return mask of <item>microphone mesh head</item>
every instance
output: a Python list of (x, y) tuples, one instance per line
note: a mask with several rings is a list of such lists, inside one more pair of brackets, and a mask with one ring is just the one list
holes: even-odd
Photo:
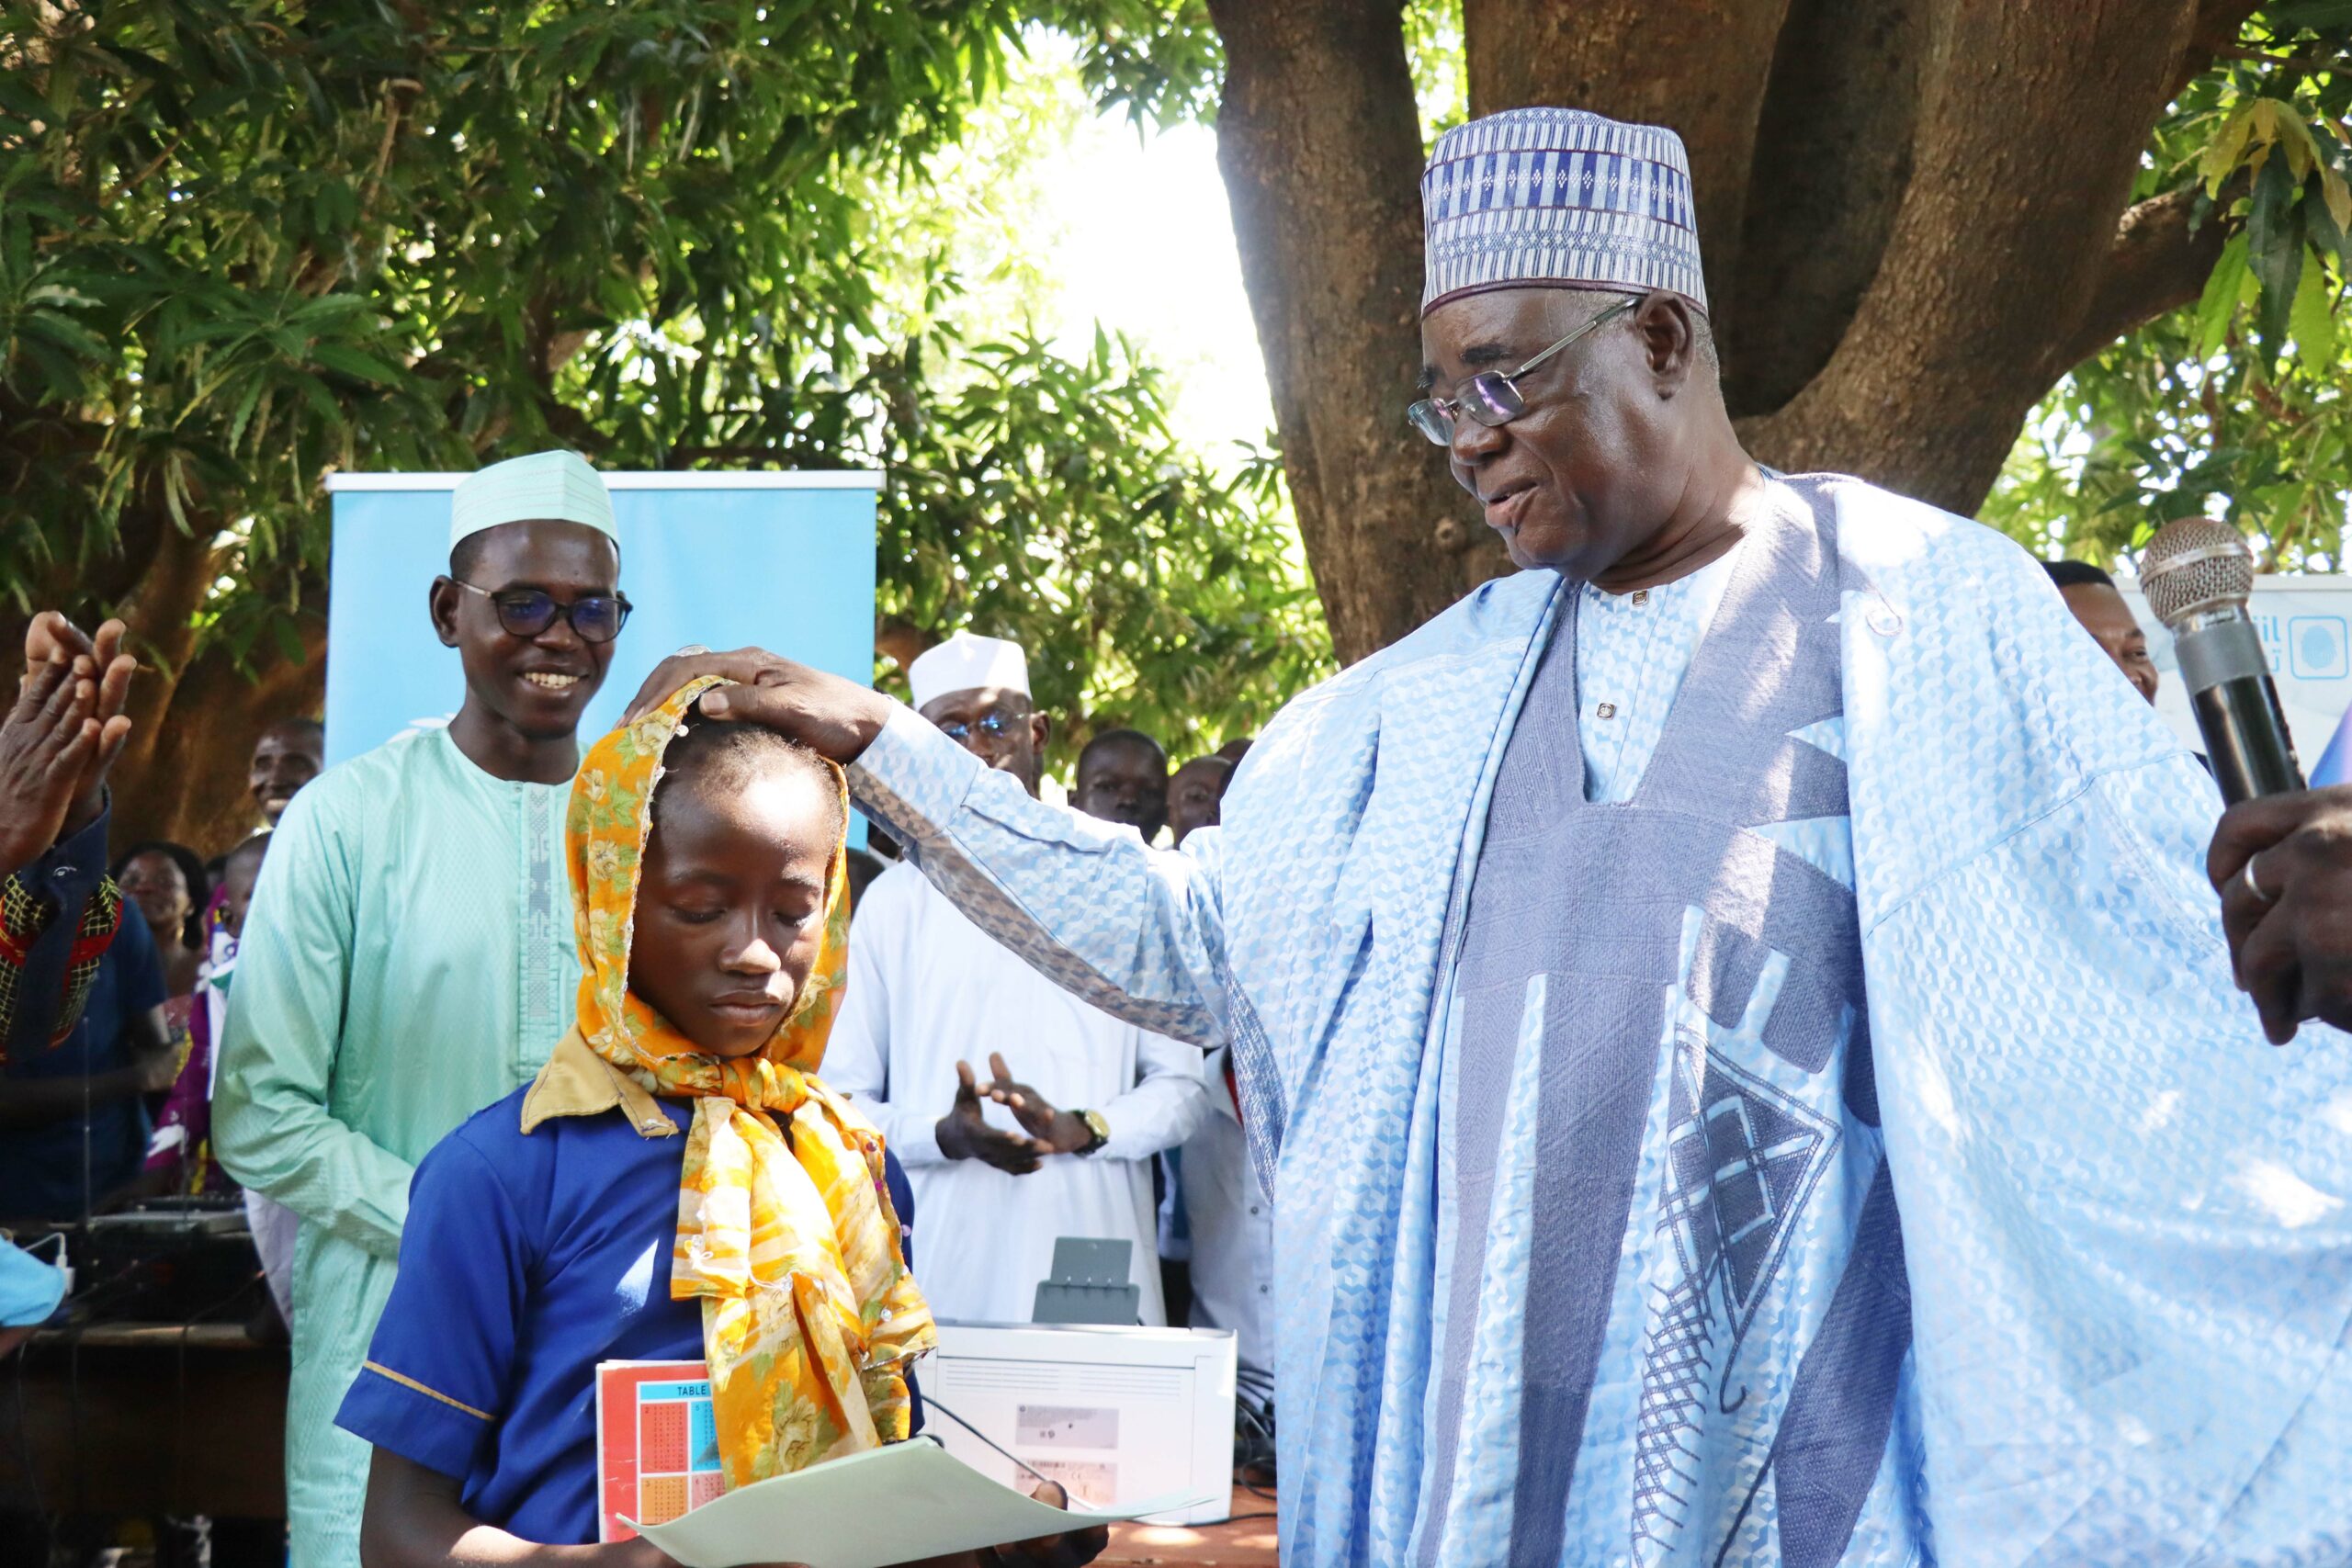
[(2153, 612), (2169, 628), (2177, 628), (2182, 619), (2200, 612), (2233, 605), (2243, 607), (2251, 594), (2255, 574), (2254, 558), (2245, 539), (2233, 525), (2208, 518), (2193, 516), (2177, 519), (2160, 529), (2142, 553), (2139, 581)]

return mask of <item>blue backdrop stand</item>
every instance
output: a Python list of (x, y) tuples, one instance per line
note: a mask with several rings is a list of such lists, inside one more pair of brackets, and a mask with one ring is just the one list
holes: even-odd
[[(636, 609), (618, 641), (606, 682), (583, 713), (583, 745), (609, 728), (656, 663), (683, 646), (698, 643), (718, 649), (754, 645), (870, 685), (873, 671), (876, 471), (717, 472), (606, 472), (622, 547), (621, 587)], [(429, 584), (448, 567), (449, 495), (461, 473), (330, 475), (333, 523), (325, 707), (326, 759), (331, 766), (412, 729), (447, 724), (464, 696), (456, 650), (444, 648), (431, 627), (427, 607)], [(863, 822), (853, 825), (853, 841), (864, 843)]]

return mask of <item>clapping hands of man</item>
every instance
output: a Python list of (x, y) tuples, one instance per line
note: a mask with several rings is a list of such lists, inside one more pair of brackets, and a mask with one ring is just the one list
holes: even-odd
[(979, 1092), (1011, 1110), (1022, 1127), (1050, 1154), (1076, 1154), (1093, 1143), (1092, 1130), (1079, 1113), (1057, 1108), (1035, 1089), (1014, 1079), (1001, 1053), (990, 1053), (989, 1063), (995, 1079)]
[(127, 630), (119, 621), (106, 622), (92, 639), (54, 611), (37, 615), (27, 634), (25, 668), (15, 704), (0, 720), (0, 875), (31, 863), (60, 840), (89, 825), (104, 807), (106, 773), (130, 735), (131, 722), (123, 713), (137, 661), (120, 649)]
[[(1035, 1171), (1046, 1156), (1076, 1153), (1091, 1143), (1091, 1130), (1077, 1113), (1057, 1109), (1035, 1089), (1014, 1079), (1001, 1052), (990, 1054), (991, 1081), (980, 1083), (968, 1062), (957, 1062), (958, 1091), (951, 1111), (937, 1123), (936, 1136), (943, 1153), (952, 1159), (977, 1158), (1011, 1174), (1024, 1175)], [(1002, 1129), (985, 1120), (986, 1106), (991, 1102), (1007, 1107), (1022, 1126), (1021, 1134)]]

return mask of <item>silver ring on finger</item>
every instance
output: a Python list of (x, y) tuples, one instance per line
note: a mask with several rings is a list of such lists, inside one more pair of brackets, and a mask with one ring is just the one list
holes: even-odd
[(707, 655), (712, 651), (707, 646), (697, 643), (693, 643), (681, 647), (673, 657), (680, 658)]
[(2275, 897), (2265, 890), (2256, 879), (2255, 860), (2250, 856), (2243, 867), (2239, 879), (2246, 892), (2259, 903), (2267, 907), (2275, 902)]

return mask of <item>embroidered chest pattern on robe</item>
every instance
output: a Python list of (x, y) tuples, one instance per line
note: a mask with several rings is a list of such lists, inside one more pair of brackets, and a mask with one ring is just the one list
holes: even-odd
[[(1419, 1552), (1422, 1562), (1560, 1562), (1566, 1543), (1619, 1535), (1636, 1562), (1838, 1563), (1857, 1536), (1892, 1433), (1910, 1329), (1899, 1230), (1877, 1136), (1843, 767), (1838, 567), (1827, 528), (1790, 517), (1751, 539), (1631, 801), (1584, 801), (1572, 604), (1565, 608), (1507, 745), (1463, 934), (1453, 1101), (1455, 1235)], [(1871, 1536), (1906, 1536), (1905, 1504), (1888, 1498)]]

